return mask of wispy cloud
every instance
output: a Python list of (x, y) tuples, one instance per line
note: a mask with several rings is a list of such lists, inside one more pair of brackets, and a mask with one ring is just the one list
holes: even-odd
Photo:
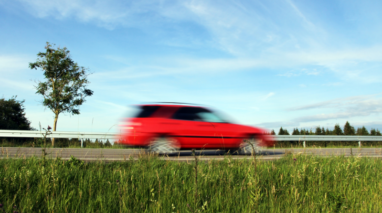
[(29, 63), (30, 62), (34, 59), (33, 58), (29, 56), (17, 55), (5, 55), (3, 52), (3, 55), (0, 55), (0, 73), (1, 73), (3, 77), (5, 74), (17, 71), (28, 69)]
[(273, 92), (271, 92), (267, 94), (262, 100), (266, 100), (275, 95), (275, 93)]
[(30, 82), (26, 83), (21, 81), (17, 81), (6, 79), (1, 79), (0, 77), (0, 83), (1, 81), (4, 87), (5, 84), (8, 88), (12, 88), (12, 90), (16, 89), (20, 89), (28, 91), (34, 90), (35, 89), (32, 83)]
[[(200, 65), (205, 68), (224, 69), (236, 66), (239, 69), (266, 67), (301, 67), (314, 65), (324, 67), (333, 72), (345, 80), (356, 80), (366, 82), (379, 82), (381, 78), (370, 78), (375, 74), (382, 77), (376, 70), (381, 69), (382, 57), (382, 47), (373, 45), (365, 46), (345, 45), (340, 48), (332, 46), (333, 42), (340, 43), (342, 42), (328, 39), (324, 40), (322, 34), (327, 34), (326, 30), (319, 26), (315, 25), (307, 13), (292, 0), (281, 0), (267, 4), (243, 1), (227, 2), (217, 4), (213, 1), (190, 0), (182, 1), (133, 1), (127, 2), (114, 0), (106, 2), (98, 0), (97, 1), (77, 0), (59, 1), (55, 0), (47, 2), (43, 0), (30, 1), (18, 0), (25, 6), (25, 10), (40, 18), (54, 17), (58, 19), (69, 19), (74, 17), (83, 22), (93, 22), (100, 26), (112, 29), (119, 27), (135, 27), (152, 31), (165, 30), (157, 26), (173, 26), (177, 23), (193, 23), (210, 33), (211, 37), (204, 45), (230, 54), (232, 58), (219, 58), (188, 61), (195, 65)], [(184, 34), (178, 38), (160, 39), (162, 44), (181, 46), (186, 46), (199, 35), (196, 33), (184, 41)], [(304, 22), (304, 27), (297, 25), (287, 29), (285, 23)], [(286, 72), (279, 75), (292, 77), (301, 74), (293, 72)], [(318, 75), (318, 72), (312, 71), (306, 75)], [(374, 62), (372, 66), (363, 64), (363, 62)], [(186, 27), (179, 27), (177, 31), (185, 31)]]
[(300, 10), (293, 2), (292, 0), (286, 0), (286, 1), (293, 9), (296, 13), (310, 29), (314, 30), (318, 29), (317, 28), (311, 21), (306, 18), (306, 17)]
[[(10, 21), (20, 20), (9, 25), (8, 31), (23, 29), (30, 42), (44, 37), (43, 31), (31, 31), (20, 25), (21, 20), (29, 19), (30, 23), (49, 31), (52, 40), (69, 43), (84, 52), (81, 60), (87, 60), (94, 74), (89, 76), (96, 94), (86, 104), (99, 105), (99, 110), (106, 114), (112, 109), (121, 112), (125, 103), (168, 100), (209, 104), (231, 110), (249, 122), (257, 121), (267, 126), (304, 124), (315, 121), (321, 122), (344, 118), (366, 117), (370, 118), (380, 113), (381, 98), (377, 95), (324, 100), (320, 94), (328, 89), (316, 90), (317, 86), (342, 86), (326, 95), (328, 99), (350, 94), (342, 92), (347, 88), (362, 85), (362, 92), (356, 94), (370, 94), (382, 81), (382, 54), (380, 18), (377, 14), (381, 8), (374, 3), (354, 2), (350, 5), (341, 1), (329, 2), (307, 2), (292, 0), (254, 1), (241, 0), (216, 2), (212, 0), (153, 0), (131, 1), (113, 0), (109, 1), (71, 0), (63, 1), (55, 0), (49, 1), (1, 0), (0, 9), (6, 11)], [(20, 52), (34, 51), (33, 56), (13, 55), (0, 51), (0, 89), (7, 91), (16, 88), (26, 92), (32, 83), (26, 84), (27, 78), (36, 79), (41, 71), (29, 71), (28, 64), (36, 59), (35, 55), (39, 50), (28, 48), (21, 44), (11, 51)], [(81, 38), (81, 33), (70, 31), (85, 26), (88, 31), (98, 31), (91, 36), (94, 41), (101, 42), (95, 55), (104, 59), (96, 61), (87, 54), (90, 47), (79, 38), (69, 39), (76, 33)], [(284, 106), (293, 106), (296, 97), (303, 97), (306, 104), (283, 110)], [(58, 27), (69, 26), (66, 32), (58, 33)], [(4, 39), (4, 42), (20, 43), (19, 40)], [(338, 8), (330, 10), (331, 4), (339, 4)], [(103, 43), (106, 35), (108, 44)]]
[(288, 111), (309, 110), (313, 109), (326, 108), (333, 108), (337, 109), (344, 108), (356, 108), (360, 109), (361, 107), (365, 108), (362, 110), (364, 111), (366, 106), (368, 112), (373, 111), (375, 111), (371, 109), (376, 108), (374, 109), (378, 108), (382, 109), (382, 98), (379, 98), (380, 94), (376, 94), (374, 95), (352, 96), (351, 97), (341, 98), (316, 103), (297, 107), (289, 108)]

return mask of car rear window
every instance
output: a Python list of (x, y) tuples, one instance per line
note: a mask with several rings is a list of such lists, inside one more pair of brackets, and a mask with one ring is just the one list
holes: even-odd
[(140, 107), (141, 111), (134, 117), (140, 118), (144, 118), (149, 117), (156, 111), (161, 107), (159, 106), (142, 106)]

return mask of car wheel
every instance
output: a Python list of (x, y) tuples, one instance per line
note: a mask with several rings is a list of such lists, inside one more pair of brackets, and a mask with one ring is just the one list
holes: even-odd
[(260, 152), (260, 147), (259, 145), (261, 141), (255, 137), (253, 136), (248, 138), (247, 138), (243, 140), (244, 141), (240, 144), (239, 153), (242, 154), (259, 154)]
[(161, 136), (163, 137), (156, 137), (151, 140), (148, 147), (146, 151), (150, 153), (163, 154), (169, 154), (177, 152), (179, 150), (179, 146), (177, 144), (176, 140), (172, 138)]

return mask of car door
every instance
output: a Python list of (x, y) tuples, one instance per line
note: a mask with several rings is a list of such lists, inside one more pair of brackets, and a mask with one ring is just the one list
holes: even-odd
[(215, 137), (213, 141), (214, 147), (215, 148), (224, 148), (222, 149), (237, 147), (239, 142), (242, 138), (242, 132), (240, 128), (236, 124), (230, 123), (223, 118), (218, 114), (210, 110), (205, 110), (205, 111), (197, 113), (197, 114), (203, 121), (208, 122), (213, 126), (214, 126), (214, 135)]
[(181, 148), (214, 148), (216, 145), (217, 136), (216, 131), (214, 126), (211, 122), (207, 122), (202, 119), (198, 114), (199, 113), (205, 110), (205, 109), (198, 107), (181, 107), (173, 114), (172, 119), (178, 120), (180, 124), (177, 132), (174, 133), (174, 135), (178, 140), (181, 144)]

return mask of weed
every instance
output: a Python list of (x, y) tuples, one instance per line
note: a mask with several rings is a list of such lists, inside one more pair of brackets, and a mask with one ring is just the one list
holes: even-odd
[(73, 157), (66, 161), (46, 157), (44, 166), (42, 158), (10, 159), (0, 159), (0, 212), (156, 212), (382, 212), (382, 202), (380, 198), (382, 191), (382, 161), (379, 159), (337, 156), (333, 157), (318, 157), (301, 154), (290, 154), (277, 161), (256, 161), (252, 159), (234, 160), (227, 156), (225, 160), (219, 161), (213, 160), (202, 164), (194, 153), (195, 163), (164, 160), (154, 155), (143, 155), (137, 161), (106, 162), (86, 163)]

